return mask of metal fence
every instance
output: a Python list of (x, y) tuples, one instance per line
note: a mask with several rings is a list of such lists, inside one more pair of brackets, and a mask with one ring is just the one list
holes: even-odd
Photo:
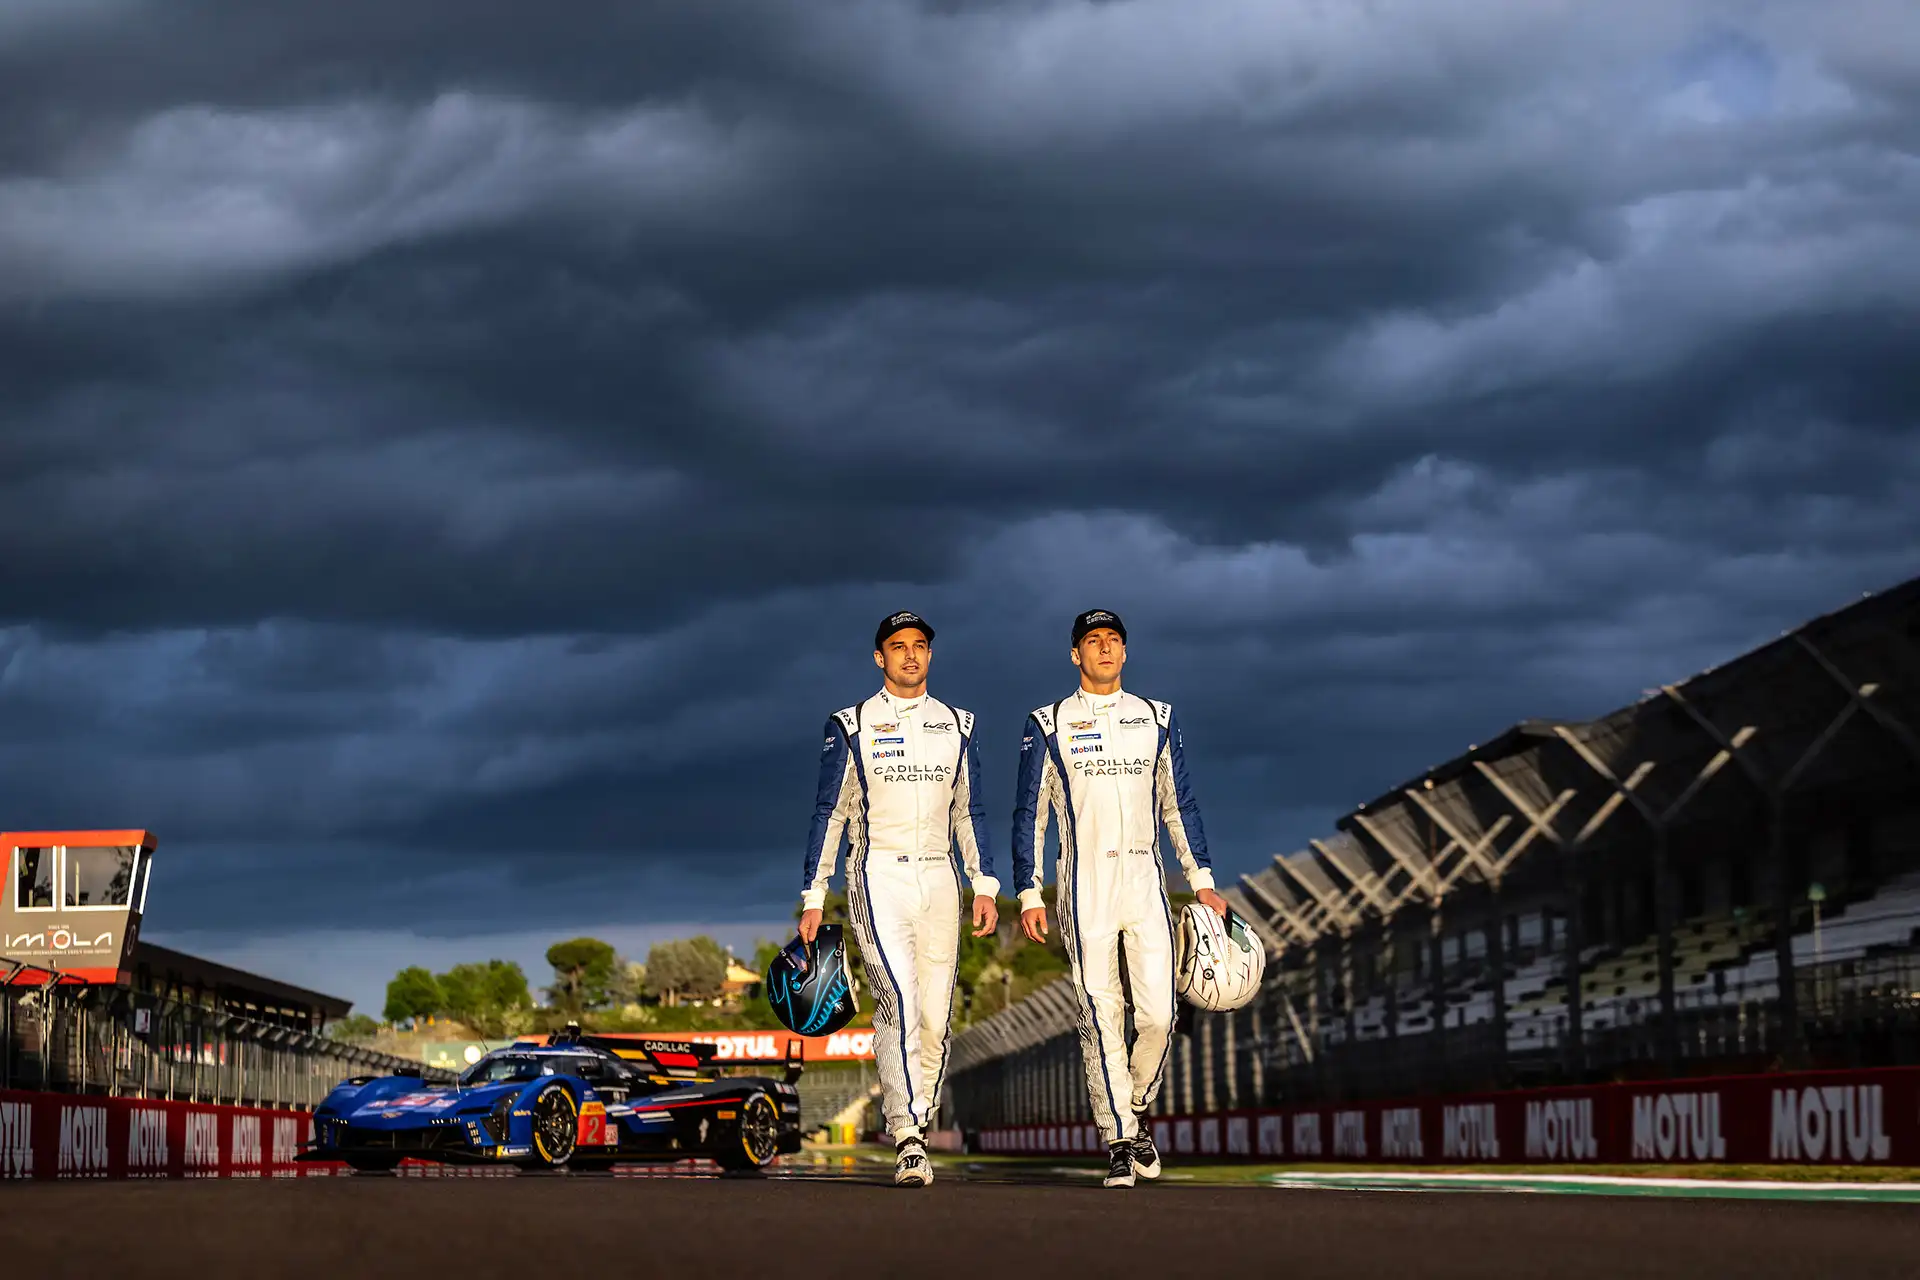
[[(1299, 1103), (1421, 1096), (1661, 1076), (1666, 1070), (1657, 1001), (1626, 1002), (1610, 1026), (1590, 1026), (1571, 1044), (1563, 1017), (1538, 1019), (1525, 1032), (1502, 1035), (1486, 1020), (1387, 1037), (1342, 1041), (1339, 1017), (1302, 1016), (1303, 992), (1289, 989), (1288, 975), (1270, 984), (1252, 1005), (1230, 1014), (1196, 1014), (1174, 1044), (1155, 1114), (1188, 1114)], [(1788, 1056), (1827, 1068), (1920, 1063), (1920, 952), (1802, 966), (1795, 975), (1797, 1032), (1790, 1037), (1776, 992), (1680, 995), (1674, 1021), (1681, 1075), (1779, 1069)], [(1023, 1124), (1084, 1122), (1091, 1119), (1072, 988), (1064, 980), (966, 1032), (957, 1040), (950, 1095), (953, 1120), (968, 1130)]]
[[(863, 1061), (849, 1064), (833, 1064), (811, 1067), (802, 1075), (796, 1085), (800, 1095), (803, 1121), (810, 1131), (832, 1122), (856, 1103), (871, 1102), (879, 1085), (875, 1063)], [(867, 1127), (864, 1118), (853, 1122), (863, 1128)]]
[(0, 989), (0, 1089), (26, 1089), (311, 1110), (341, 1080), (356, 1075), (407, 1072), (434, 1081), (452, 1080), (452, 1074), (292, 1028), (259, 1021), (192, 1004), (112, 988), (48, 985)]

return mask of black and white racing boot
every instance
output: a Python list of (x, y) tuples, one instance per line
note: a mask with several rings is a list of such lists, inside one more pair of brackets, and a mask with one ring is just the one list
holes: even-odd
[(1160, 1175), (1163, 1167), (1146, 1112), (1136, 1113), (1137, 1133), (1131, 1144), (1134, 1171), (1138, 1177), (1150, 1180), (1157, 1179)]
[(1103, 1180), (1103, 1187), (1131, 1187), (1135, 1185), (1135, 1172), (1132, 1142), (1121, 1140), (1109, 1145), (1110, 1161), (1109, 1171)]
[(897, 1157), (894, 1181), (896, 1186), (919, 1188), (929, 1186), (933, 1180), (933, 1171), (923, 1139), (915, 1134), (900, 1140), (896, 1147)]

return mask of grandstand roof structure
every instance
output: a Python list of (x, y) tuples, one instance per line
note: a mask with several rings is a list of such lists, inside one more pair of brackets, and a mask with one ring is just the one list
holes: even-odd
[(261, 1021), (309, 1027), (317, 1031), (328, 1021), (346, 1017), (352, 1002), (154, 944), (143, 938), (135, 944), (133, 962), (135, 990), (205, 1004)]
[(1402, 783), (1338, 819), (1336, 834), (1279, 857), (1223, 892), (1279, 954), (1386, 919), (1410, 904), (1436, 905), (1464, 885), (1494, 886), (1564, 860), (1529, 858), (1543, 849), (1600, 858), (1714, 822), (1745, 821), (1798, 797), (1839, 786), (1908, 785), (1920, 763), (1920, 578), (1816, 618), (1745, 654), (1591, 721), (1528, 720)]

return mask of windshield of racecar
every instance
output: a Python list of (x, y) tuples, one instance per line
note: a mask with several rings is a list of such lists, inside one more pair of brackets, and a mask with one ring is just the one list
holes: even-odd
[(464, 1087), (494, 1083), (531, 1081), (545, 1075), (554, 1075), (565, 1069), (565, 1061), (556, 1057), (521, 1054), (497, 1053), (484, 1057), (460, 1076), (460, 1084)]

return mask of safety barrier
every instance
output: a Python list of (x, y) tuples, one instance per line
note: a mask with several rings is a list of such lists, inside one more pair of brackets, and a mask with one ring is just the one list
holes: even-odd
[[(1156, 1143), (1174, 1156), (1231, 1159), (1432, 1164), (1562, 1164), (1704, 1163), (1920, 1166), (1920, 1067), (1651, 1081), (1444, 1097), (1157, 1117), (1152, 1122)], [(1004, 1154), (1097, 1153), (1101, 1146), (1093, 1125), (1081, 1123), (1028, 1125), (983, 1130), (972, 1136), (976, 1151)]]
[(300, 1145), (311, 1139), (311, 1118), (307, 1113), (273, 1109), (25, 1091), (0, 1091), (0, 1179), (66, 1180), (75, 1179), (243, 1178), (329, 1176), (345, 1169), (330, 1163), (295, 1164)]
[[(349, 1171), (342, 1162), (295, 1162), (301, 1146), (313, 1138), (310, 1114), (274, 1109), (20, 1091), (0, 1091), (0, 1180), (237, 1179), (345, 1176)], [(395, 1172), (401, 1177), (487, 1178), (517, 1176), (519, 1170), (501, 1165), (448, 1165), (407, 1158)], [(719, 1172), (718, 1166), (702, 1156), (669, 1162), (620, 1166), (610, 1172), (617, 1177), (660, 1177)], [(778, 1166), (797, 1160), (789, 1156), (776, 1158)]]

